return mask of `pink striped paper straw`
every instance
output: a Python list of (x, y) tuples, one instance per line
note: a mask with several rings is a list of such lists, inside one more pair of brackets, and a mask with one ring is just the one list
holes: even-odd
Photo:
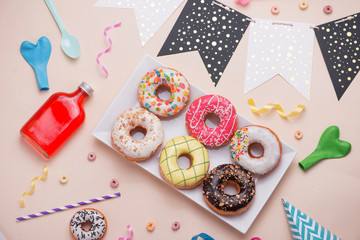
[(53, 213), (62, 211), (80, 206), (81, 206), (97, 202), (110, 199), (112, 198), (119, 197), (121, 196), (120, 192), (118, 192), (113, 194), (112, 194), (96, 198), (88, 200), (89, 201), (84, 201), (73, 204), (67, 205), (63, 207), (55, 208), (50, 210), (44, 211), (38, 213), (32, 214), (25, 216), (16, 218), (17, 221), (21, 221), (26, 220), (33, 218), (39, 217), (45, 215), (51, 214)]

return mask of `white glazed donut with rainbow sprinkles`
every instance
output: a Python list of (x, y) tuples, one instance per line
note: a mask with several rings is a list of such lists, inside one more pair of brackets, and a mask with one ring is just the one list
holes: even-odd
[[(256, 174), (265, 174), (273, 170), (279, 163), (281, 158), (282, 150), (282, 146), (280, 141), (277, 135), (273, 131), (268, 128), (263, 126), (254, 125), (250, 125), (237, 130), (231, 140), (230, 144), (231, 152), (231, 156), (235, 162), (245, 169)], [(255, 156), (252, 152), (252, 148), (256, 143), (262, 148), (262, 152), (259, 156)]]
[[(160, 117), (166, 117), (174, 115), (178, 113), (184, 109), (187, 105), (189, 101), (190, 97), (190, 86), (187, 80), (181, 73), (176, 70), (169, 68), (157, 68), (148, 72), (142, 79), (139, 84), (138, 91), (138, 95), (139, 103), (145, 108), (149, 111)], [(169, 88), (171, 93), (170, 98), (166, 100), (160, 99), (157, 95), (157, 91), (160, 86), (165, 86)]]

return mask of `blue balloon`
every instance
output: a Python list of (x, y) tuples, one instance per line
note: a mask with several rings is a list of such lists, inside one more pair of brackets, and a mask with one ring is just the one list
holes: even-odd
[(49, 90), (48, 78), (47, 73), (47, 64), (50, 57), (51, 49), (51, 43), (47, 37), (43, 36), (38, 41), (36, 45), (28, 41), (25, 41), (21, 44), (20, 51), (25, 60), (29, 63), (32, 68), (34, 69), (38, 84), (40, 90)]

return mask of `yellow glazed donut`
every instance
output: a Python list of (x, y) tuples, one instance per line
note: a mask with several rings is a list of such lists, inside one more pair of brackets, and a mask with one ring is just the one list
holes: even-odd
[[(207, 151), (203, 145), (198, 141), (194, 138), (189, 136), (179, 136), (181, 137), (176, 137), (167, 142), (162, 151), (160, 157), (160, 171), (163, 178), (166, 182), (176, 188), (181, 189), (187, 189), (192, 188), (200, 184), (206, 175), (208, 171), (209, 167), (209, 159)], [(182, 156), (186, 156), (190, 159), (191, 165), (188, 169), (184, 169), (180, 168), (177, 162), (178, 158)]]

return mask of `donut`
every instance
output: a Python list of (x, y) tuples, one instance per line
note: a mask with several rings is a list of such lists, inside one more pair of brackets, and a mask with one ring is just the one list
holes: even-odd
[(278, 7), (277, 6), (273, 6), (271, 9), (271, 13), (274, 15), (280, 14), (279, 13), (280, 11)]
[(326, 5), (325, 7), (324, 5), (323, 12), (326, 14), (331, 14), (333, 11), (333, 9), (331, 5)]
[[(243, 212), (248, 209), (250, 205), (251, 205), (255, 195), (255, 182), (250, 172), (243, 169), (240, 166), (232, 164), (224, 164), (218, 166), (210, 171), (206, 178), (203, 182), (203, 189), (202, 193), (206, 203), (216, 212), (225, 215), (231, 215)], [(235, 184), (237, 190), (237, 194), (232, 195), (224, 193), (224, 189), (227, 184)]]
[[(172, 186), (179, 189), (187, 189), (192, 188), (200, 184), (203, 179), (204, 179), (209, 168), (209, 160), (208, 153), (204, 146), (198, 141), (194, 138), (190, 136), (180, 136), (174, 138), (167, 142), (163, 149), (161, 153), (159, 162), (161, 175), (166, 182)], [(178, 158), (182, 156), (187, 156), (190, 160), (190, 165), (191, 165), (188, 169), (184, 169), (180, 168), (177, 162)]]
[[(141, 105), (148, 110), (156, 115), (160, 117), (166, 117), (174, 115), (178, 113), (184, 109), (187, 105), (189, 101), (190, 97), (190, 86), (187, 80), (181, 73), (176, 70), (169, 68), (157, 68), (147, 73), (142, 79), (139, 84), (138, 91), (138, 98)], [(157, 95), (157, 91), (160, 86), (165, 86), (170, 89), (171, 95), (169, 99), (165, 100), (160, 99)]]
[[(131, 108), (120, 115), (115, 122), (111, 134), (111, 138), (113, 147), (119, 152), (125, 156), (128, 160), (135, 161), (141, 161), (146, 159), (153, 155), (160, 147), (162, 145), (164, 136), (162, 125), (159, 118), (153, 114), (143, 108), (137, 107), (135, 108)], [(140, 127), (146, 130), (145, 135), (143, 139), (139, 140), (134, 139), (130, 134), (131, 130), (135, 129), (136, 127)]]
[[(91, 208), (85, 208), (75, 213), (72, 218), (70, 222), (70, 231), (74, 239), (81, 240), (97, 240), (102, 239), (106, 232), (107, 228), (107, 222), (105, 216), (99, 211), (95, 209)], [(88, 232), (82, 229), (82, 224), (88, 222), (92, 225)]]
[[(186, 125), (187, 129), (191, 135), (203, 144), (211, 147), (220, 146), (228, 142), (237, 128), (238, 122), (235, 108), (228, 99), (218, 95), (206, 95), (201, 97), (200, 97), (193, 101), (188, 110), (186, 116)], [(205, 120), (206, 116), (210, 113), (216, 114), (220, 119), (220, 123), (217, 127), (213, 128), (206, 127)]]
[[(267, 173), (273, 170), (277, 166), (280, 161), (282, 152), (282, 146), (279, 139), (275, 133), (267, 127), (255, 125), (251, 125), (237, 130), (231, 140), (230, 146), (231, 150), (231, 156), (234, 161), (242, 167), (247, 170), (253, 173), (262, 175)], [(251, 152), (251, 147), (255, 145), (252, 144), (259, 144), (262, 148), (263, 151), (261, 156), (254, 156)]]

